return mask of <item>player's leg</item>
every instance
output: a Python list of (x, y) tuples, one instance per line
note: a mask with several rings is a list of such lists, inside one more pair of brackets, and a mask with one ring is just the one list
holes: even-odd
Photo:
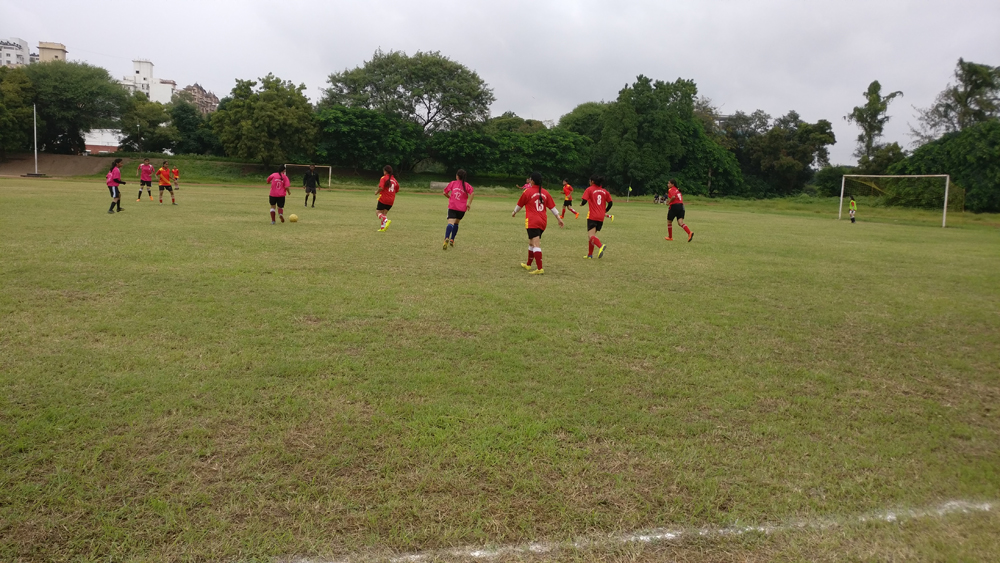
[(538, 241), (538, 238), (533, 236), (535, 233), (535, 229), (528, 229), (528, 236), (529, 240), (528, 251), (528, 258), (526, 263), (521, 263), (521, 267), (525, 269), (530, 271), (531, 266), (533, 263), (535, 258), (534, 251), (534, 242)]
[(146, 182), (146, 186), (147, 194), (151, 202), (153, 200), (151, 186), (151, 181), (147, 181), (149, 182)]
[(166, 189), (170, 192), (171, 202), (172, 200), (172, 205), (177, 205), (175, 201), (174, 190), (172, 186), (166, 186)]
[(271, 223), (273, 225), (275, 224), (276, 216), (276, 208), (277, 198), (274, 196), (269, 196), (270, 213)]
[(673, 224), (674, 217), (673, 219), (672, 215), (668, 214), (668, 234), (666, 238), (665, 236), (665, 240), (671, 241), (673, 240), (672, 236)]
[(530, 273), (535, 274), (540, 274), (544, 273), (542, 259), (542, 251), (540, 247), (540, 234), (530, 240), (530, 242), (536, 267), (537, 269)]
[(141, 197), (144, 185), (144, 182), (140, 181), (140, 186), (138, 190), (137, 202), (141, 202)]
[(108, 186), (109, 191), (112, 199), (111, 205), (108, 210), (107, 214), (113, 214), (117, 203), (118, 203), (118, 199), (116, 197), (116, 193), (117, 189), (113, 186)]
[(593, 227), (588, 230), (588, 253), (587, 258), (592, 258), (593, 253), (595, 246), (601, 246), (598, 244), (595, 245), (596, 235), (596, 227)]
[(161, 184), (159, 187), (159, 203), (162, 204), (163, 202), (163, 194), (165, 187)]
[(281, 223), (284, 223), (285, 221), (283, 214), (283, 209), (285, 205), (285, 196), (278, 197), (276, 202), (278, 213), (278, 217)]
[[(453, 233), (457, 226), (456, 223), (456, 219), (449, 217), (447, 221), (445, 237), (443, 244), (443, 250), (447, 250), (449, 242), (453, 235)], [(449, 215), (451, 215), (451, 210), (449, 210)]]
[(570, 205), (569, 207), (570, 211), (574, 214), (574, 218), (577, 219), (579, 218), (579, 212), (578, 212)]
[(685, 224), (683, 217), (678, 217), (678, 225), (681, 226), (688, 235), (688, 243), (693, 239), (693, 233), (690, 228)]

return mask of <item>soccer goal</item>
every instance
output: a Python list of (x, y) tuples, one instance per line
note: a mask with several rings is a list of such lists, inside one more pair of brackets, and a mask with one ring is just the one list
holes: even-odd
[(945, 174), (931, 175), (842, 175), (842, 182), (838, 218), (842, 218), (845, 197), (863, 197), (879, 205), (886, 206), (899, 206), (925, 208), (942, 208), (942, 227), (946, 227), (949, 208), (953, 211), (964, 212), (964, 190), (950, 186), (950, 175)]
[(327, 168), (328, 172), (328, 180), (327, 187), (329, 188), (332, 182), (332, 166), (326, 165), (304, 164), (284, 164), (286, 169), (286, 173), (289, 177), (290, 181), (295, 176), (292, 172), (292, 168), (300, 172), (300, 178), (310, 166), (314, 166), (318, 169)]

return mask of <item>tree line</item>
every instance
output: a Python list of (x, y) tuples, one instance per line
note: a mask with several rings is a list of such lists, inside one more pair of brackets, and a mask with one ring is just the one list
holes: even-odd
[(881, 83), (873, 81), (864, 95), (864, 102), (843, 117), (858, 127), (857, 166), (831, 166), (828, 150), (836, 141), (830, 120), (805, 121), (795, 110), (774, 118), (761, 110), (722, 115), (691, 80), (661, 81), (641, 75), (620, 90), (615, 100), (583, 103), (553, 123), (521, 118), (511, 112), (490, 116), (494, 93), (475, 71), (436, 52), (376, 52), (370, 60), (353, 69), (331, 74), (321, 99), (313, 105), (305, 95), (305, 87), (271, 75), (255, 80), (239, 80), (214, 113), (204, 117), (183, 95), (166, 104), (152, 103), (141, 93), (127, 93), (101, 68), (79, 63), (56, 62), (0, 69), (0, 156), (31, 147), (31, 103), (39, 105), (39, 143), (43, 151), (59, 153), (82, 153), (84, 132), (100, 127), (122, 131), (122, 150), (229, 156), (270, 164), (311, 161), (373, 172), (388, 163), (401, 170), (425, 169), (430, 162), (451, 171), (462, 167), (472, 174), (522, 178), (532, 170), (578, 182), (595, 172), (605, 175), (614, 190), (636, 194), (664, 193), (668, 179), (677, 178), (688, 193), (715, 196), (774, 197), (812, 191), (827, 195), (839, 192), (839, 177), (845, 173), (879, 174), (950, 173), (955, 183), (967, 190), (966, 208), (975, 211), (1000, 211), (1000, 68), (959, 60), (954, 79), (928, 108), (920, 109), (914, 151), (881, 140), (891, 103), (904, 95), (901, 91), (883, 93)]

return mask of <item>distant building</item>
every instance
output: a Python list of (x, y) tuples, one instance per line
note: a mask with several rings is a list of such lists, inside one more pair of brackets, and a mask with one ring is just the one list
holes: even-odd
[(117, 151), (122, 137), (121, 133), (117, 130), (103, 129), (97, 129), (86, 133), (84, 136), (86, 153), (92, 155), (113, 153)]
[(143, 92), (151, 101), (165, 104), (170, 102), (176, 90), (176, 81), (159, 79), (154, 77), (154, 65), (150, 60), (133, 60), (134, 74), (123, 78), (119, 83), (131, 92)]
[(219, 104), (219, 98), (211, 92), (206, 90), (196, 83), (186, 87), (181, 92), (185, 98), (198, 108), (203, 115), (216, 111)]
[(61, 43), (45, 42), (39, 42), (38, 47), (39, 51), (38, 56), (38, 62), (66, 61), (68, 52), (65, 46)]
[(0, 66), (16, 67), (25, 65), (31, 63), (31, 56), (29, 51), (27, 42), (19, 38), (13, 37), (6, 40), (0, 40)]

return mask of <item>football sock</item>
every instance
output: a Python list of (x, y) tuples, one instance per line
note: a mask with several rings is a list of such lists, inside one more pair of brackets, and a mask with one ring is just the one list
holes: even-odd
[(387, 216), (381, 213), (378, 213), (378, 216), (380, 220), (382, 226), (384, 227), (387, 217)]
[(589, 242), (588, 255), (588, 256), (592, 256), (594, 248), (593, 238), (592, 236)]
[(121, 208), (120, 199), (116, 202), (117, 208), (119, 211), (123, 208)]
[(276, 217), (275, 209), (271, 207), (270, 214), (272, 222), (274, 222)]
[(686, 233), (690, 235), (691, 233), (691, 231), (687, 225), (685, 224), (686, 225), (682, 225), (682, 227)]
[(141, 199), (142, 191), (142, 190), (140, 187), (138, 194), (137, 199)]
[(565, 214), (566, 208), (564, 207), (561, 212), (560, 214), (560, 218), (564, 218), (565, 216)]
[(599, 239), (598, 239), (596, 235), (591, 237), (591, 239), (593, 246), (597, 247), (601, 247), (602, 245)]
[(446, 229), (445, 240), (447, 240), (451, 238), (453, 230), (454, 225), (450, 223), (448, 223)]
[(453, 225), (452, 233), (451, 238), (452, 241), (457, 235), (457, 233), (459, 228), (459, 224), (457, 223)]
[(534, 253), (537, 269), (543, 269), (542, 264), (542, 253), (540, 247), (534, 247)]
[(304, 205), (307, 205), (308, 203), (309, 198), (309, 194), (307, 193), (305, 196)]
[(529, 247), (529, 252), (528, 256), (527, 265), (529, 266), (533, 263), (534, 257), (533, 247)]
[(116, 202), (112, 201), (110, 208), (109, 207), (109, 212), (113, 212), (115, 208)]
[(175, 199), (173, 195), (171, 195), (171, 199), (172, 203), (175, 203)]
[(668, 225), (668, 238), (672, 238), (672, 224), (670, 225)]

